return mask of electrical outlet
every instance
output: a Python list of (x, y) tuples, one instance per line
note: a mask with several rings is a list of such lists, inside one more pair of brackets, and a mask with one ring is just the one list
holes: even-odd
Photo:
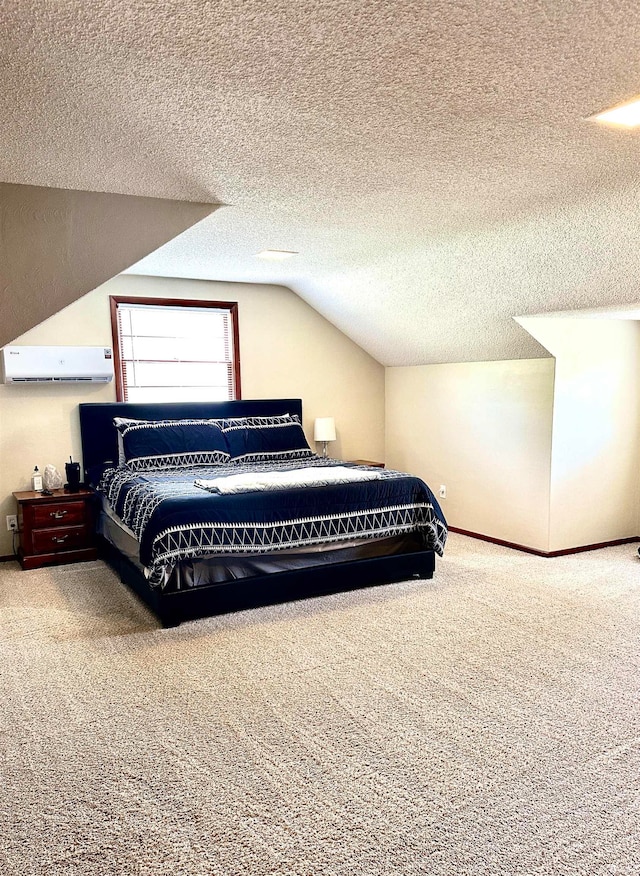
[(446, 485), (440, 485), (439, 492), (439, 497), (443, 499), (446, 499), (447, 495), (447, 489)]
[(17, 531), (18, 527), (17, 522), (17, 515), (6, 515), (6, 525), (8, 531)]

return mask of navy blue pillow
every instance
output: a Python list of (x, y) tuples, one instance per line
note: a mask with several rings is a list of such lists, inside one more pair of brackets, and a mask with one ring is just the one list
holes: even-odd
[(154, 468), (174, 468), (182, 466), (222, 464), (229, 462), (230, 456), (226, 439), (218, 423), (212, 420), (166, 420), (164, 421), (146, 421), (133, 424), (123, 423), (117, 426), (122, 435), (122, 445), (125, 463), (136, 472)]
[(261, 462), (307, 458), (313, 455), (297, 417), (284, 416), (269, 418), (242, 418), (224, 421), (222, 430), (226, 439), (232, 462)]

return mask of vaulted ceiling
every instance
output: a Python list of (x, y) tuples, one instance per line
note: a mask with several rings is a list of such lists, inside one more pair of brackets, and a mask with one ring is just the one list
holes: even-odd
[[(629, 0), (531, 0), (527, 2), (328, 0), (238, 2), (234, 0), (0, 0), (0, 181), (226, 205), (134, 266), (134, 273), (287, 284), (385, 365), (548, 356), (513, 317), (635, 303), (640, 300), (638, 241), (640, 229), (640, 132), (607, 129), (585, 120), (591, 114), (640, 93), (640, 5)], [(264, 248), (295, 250), (299, 254), (278, 265), (254, 257)]]

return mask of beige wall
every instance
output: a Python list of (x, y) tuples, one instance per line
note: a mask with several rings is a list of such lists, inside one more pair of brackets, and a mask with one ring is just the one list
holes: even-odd
[[(524, 317), (521, 322), (557, 359), (383, 368), (291, 291), (283, 287), (119, 275), (15, 340), (25, 344), (112, 344), (107, 296), (114, 294), (233, 300), (239, 301), (243, 398), (302, 397), (305, 429), (311, 444), (314, 417), (335, 416), (339, 433), (331, 453), (337, 457), (385, 459), (387, 465), (422, 476), (436, 492), (442, 483), (449, 493), (441, 503), (450, 525), (546, 552), (638, 535), (640, 520), (640, 402), (639, 397), (640, 327), (636, 321)], [(81, 458), (76, 406), (83, 401), (113, 401), (114, 386), (0, 386), (0, 556), (11, 552), (10, 535), (4, 529), (4, 514), (14, 513), (11, 491), (26, 488), (34, 462), (42, 467), (50, 461), (61, 469), (69, 454)]]
[(212, 205), (106, 193), (68, 190), (6, 183), (0, 183), (0, 261), (1, 271), (0, 294), (0, 346), (10, 343), (13, 339), (136, 262), (208, 215), (217, 208)]
[(553, 359), (525, 360), (386, 368), (386, 460), (390, 466), (416, 473), (429, 483), (436, 494), (441, 483), (447, 486), (447, 497), (441, 503), (449, 525), (545, 551), (548, 543), (554, 367)]
[[(302, 397), (305, 431), (312, 447), (314, 417), (335, 416), (338, 440), (330, 446), (331, 454), (338, 457), (383, 459), (384, 446), (384, 368), (292, 292), (284, 287), (119, 275), (16, 339), (17, 344), (112, 345), (108, 298), (110, 294), (239, 301), (242, 393), (244, 398)], [(106, 386), (78, 387), (71, 385), (0, 386), (0, 556), (11, 553), (11, 535), (5, 531), (5, 514), (15, 513), (11, 491), (27, 488), (33, 466), (52, 463), (61, 469), (69, 454), (80, 459), (80, 442), (77, 418), (78, 403), (115, 400), (114, 384)]]
[(638, 410), (639, 402), (638, 368), (640, 357), (640, 327), (636, 320), (543, 317), (520, 319), (521, 323), (556, 357), (556, 371), (550, 501), (550, 551), (638, 536), (640, 442)]
[(412, 471), (424, 478), (436, 492), (440, 484), (447, 485), (447, 498), (441, 502), (450, 525), (547, 552), (627, 538), (639, 535), (640, 483), (640, 325), (634, 320), (534, 317), (518, 320), (556, 359), (393, 368), (386, 370), (386, 458), (389, 465)]

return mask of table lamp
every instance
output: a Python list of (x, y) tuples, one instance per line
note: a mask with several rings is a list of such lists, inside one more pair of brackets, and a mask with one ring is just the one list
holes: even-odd
[(314, 430), (314, 441), (323, 443), (323, 449), (322, 456), (327, 458), (327, 443), (336, 440), (336, 436), (335, 421), (333, 417), (323, 417), (315, 419)]

